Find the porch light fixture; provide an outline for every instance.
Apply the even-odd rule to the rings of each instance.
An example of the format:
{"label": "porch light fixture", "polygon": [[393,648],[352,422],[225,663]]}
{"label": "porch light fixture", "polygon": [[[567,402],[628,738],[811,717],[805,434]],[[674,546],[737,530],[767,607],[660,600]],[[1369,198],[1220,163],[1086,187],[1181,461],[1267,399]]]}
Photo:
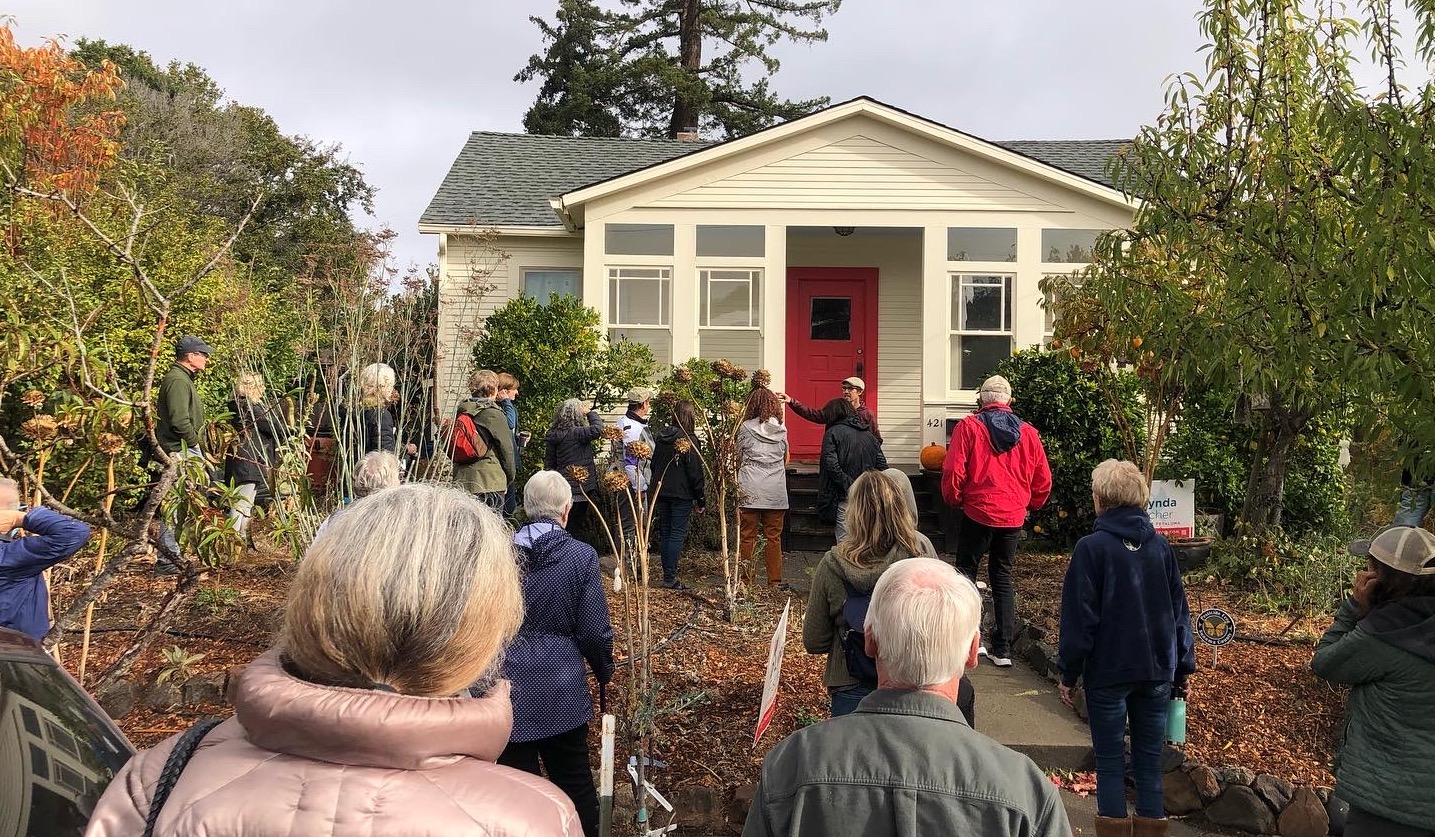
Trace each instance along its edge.
{"label": "porch light fixture", "polygon": [[833,231],[839,236],[845,237],[850,236],[855,232],[855,227],[847,226],[833,226]]}

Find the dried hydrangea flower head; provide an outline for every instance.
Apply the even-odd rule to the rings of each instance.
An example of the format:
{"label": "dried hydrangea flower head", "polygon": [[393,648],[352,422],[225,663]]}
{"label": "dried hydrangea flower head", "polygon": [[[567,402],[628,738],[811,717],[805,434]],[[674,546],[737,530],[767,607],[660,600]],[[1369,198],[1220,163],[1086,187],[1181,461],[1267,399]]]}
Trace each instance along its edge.
{"label": "dried hydrangea flower head", "polygon": [[648,443],[641,440],[636,440],[626,444],[625,451],[628,455],[638,459],[649,459],[652,455],[652,448]]}
{"label": "dried hydrangea flower head", "polygon": [[565,474],[572,480],[582,485],[586,484],[590,477],[590,473],[588,469],[581,465],[574,464],[565,469]]}
{"label": "dried hydrangea flower head", "polygon": [[625,490],[629,485],[627,477],[622,471],[615,470],[611,470],[605,473],[601,481],[601,485],[604,490],[615,493]]}
{"label": "dried hydrangea flower head", "polygon": [[40,414],[22,423],[20,427],[22,434],[29,439],[39,442],[45,442],[55,439],[58,434],[58,423],[53,415]]}

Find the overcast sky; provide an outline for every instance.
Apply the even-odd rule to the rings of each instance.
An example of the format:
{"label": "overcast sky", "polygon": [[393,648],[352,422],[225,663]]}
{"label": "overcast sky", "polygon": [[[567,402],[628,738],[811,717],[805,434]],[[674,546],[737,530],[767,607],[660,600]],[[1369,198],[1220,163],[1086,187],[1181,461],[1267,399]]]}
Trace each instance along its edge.
{"label": "overcast sky", "polygon": [[[285,132],[342,145],[379,193],[371,225],[388,225],[399,232],[396,255],[401,264],[436,261],[436,238],[417,234],[416,222],[471,130],[518,131],[537,84],[519,85],[511,77],[542,44],[528,15],[552,16],[555,0],[399,0],[313,0],[217,2],[162,0],[8,0],[0,13],[14,16],[22,43],[34,44],[49,36],[98,38],[147,50],[159,63],[192,62],[206,69],[233,99],[268,110]],[[1167,75],[1201,68],[1196,0],[847,0],[827,24],[831,39],[823,45],[779,47],[783,65],[772,86],[790,99],[826,95],[836,102],[864,94],[989,139],[1128,138],[1160,112]]]}

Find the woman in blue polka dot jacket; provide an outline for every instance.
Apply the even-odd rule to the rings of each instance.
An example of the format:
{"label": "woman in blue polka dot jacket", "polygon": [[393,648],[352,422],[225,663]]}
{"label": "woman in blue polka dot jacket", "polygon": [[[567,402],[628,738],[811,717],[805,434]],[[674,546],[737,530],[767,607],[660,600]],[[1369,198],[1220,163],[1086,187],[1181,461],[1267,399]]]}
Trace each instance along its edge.
{"label": "woman in blue polka dot jacket", "polygon": [[505,657],[504,674],[511,682],[514,722],[509,744],[498,762],[538,775],[541,763],[550,780],[569,795],[577,809],[586,837],[598,834],[598,799],[589,765],[587,740],[593,705],[584,662],[603,688],[611,678],[614,667],[612,651],[613,634],[596,551],[564,530],[574,502],[570,482],[557,471],[540,471],[532,476],[524,487],[524,511],[529,522],[517,531],[514,539],[521,567],[525,614],[523,625]]}

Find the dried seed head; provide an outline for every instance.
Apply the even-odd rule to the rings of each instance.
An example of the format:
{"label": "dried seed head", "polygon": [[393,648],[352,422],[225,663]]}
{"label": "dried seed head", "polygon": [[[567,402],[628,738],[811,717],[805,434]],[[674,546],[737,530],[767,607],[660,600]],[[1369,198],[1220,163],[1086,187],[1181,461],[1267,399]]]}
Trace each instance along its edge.
{"label": "dried seed head", "polygon": [[628,455],[638,459],[649,459],[652,455],[652,448],[648,443],[640,440],[635,440],[626,445],[625,450]]}
{"label": "dried seed head", "polygon": [[722,390],[722,378],[716,378],[708,382],[708,389],[714,394],[720,394]]}
{"label": "dried seed head", "polygon": [[741,382],[747,378],[747,372],[742,366],[734,366],[728,376],[733,381]]}
{"label": "dried seed head", "polygon": [[575,464],[568,467],[565,472],[568,477],[579,484],[586,484],[590,477],[590,473],[588,469],[580,465]]}
{"label": "dried seed head", "polygon": [[623,437],[623,433],[622,428],[615,425],[604,426],[602,431],[601,438],[608,441],[621,441]]}
{"label": "dried seed head", "polygon": [[96,440],[96,448],[101,452],[109,456],[113,456],[119,453],[124,447],[125,442],[124,438],[114,433],[105,432],[99,434]]}
{"label": "dried seed head", "polygon": [[770,387],[772,379],[771,373],[765,369],[758,369],[752,373],[752,385],[754,389]]}
{"label": "dried seed head", "polygon": [[711,365],[714,372],[721,377],[730,377],[735,367],[731,362],[724,358],[713,361]]}
{"label": "dried seed head", "polygon": [[45,394],[38,390],[28,390],[21,397],[22,402],[32,409],[38,410],[45,403]]}
{"label": "dried seed head", "polygon": [[659,403],[664,405],[669,408],[674,407],[680,399],[676,393],[669,391],[663,391],[655,398]]}
{"label": "dried seed head", "polygon": [[602,487],[607,491],[616,493],[625,490],[629,485],[628,480],[623,471],[611,470],[604,474],[601,483]]}
{"label": "dried seed head", "polygon": [[689,383],[693,381],[694,377],[693,372],[685,366],[677,366],[674,371],[674,377],[678,382]]}
{"label": "dried seed head", "polygon": [[20,428],[23,435],[32,440],[40,442],[52,441],[58,434],[58,423],[53,415],[41,414],[22,423]]}
{"label": "dried seed head", "polygon": [[724,410],[727,416],[734,419],[741,417],[744,411],[743,405],[737,401],[729,400],[724,405]]}
{"label": "dried seed head", "polygon": [[680,438],[674,443],[675,450],[680,454],[686,455],[688,453],[692,450],[692,442],[686,437]]}
{"label": "dried seed head", "polygon": [[57,423],[60,428],[68,431],[72,431],[76,429],[81,425],[83,420],[81,415],[74,412],[62,414],[58,419]]}

